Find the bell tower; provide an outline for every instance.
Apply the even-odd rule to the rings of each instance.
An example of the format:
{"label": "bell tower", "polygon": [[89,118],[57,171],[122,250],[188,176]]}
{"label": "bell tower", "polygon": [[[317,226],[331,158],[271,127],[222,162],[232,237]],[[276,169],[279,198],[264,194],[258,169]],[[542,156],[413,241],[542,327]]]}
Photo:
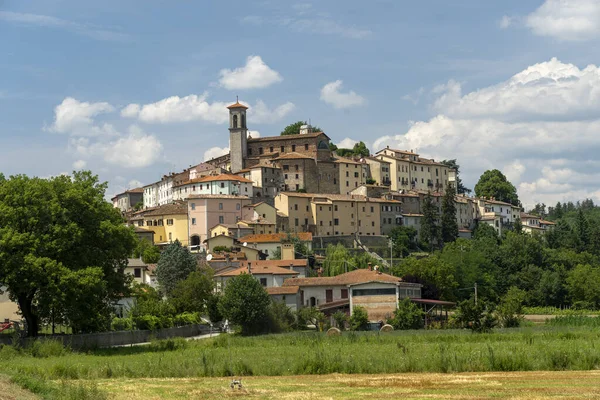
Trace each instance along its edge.
{"label": "bell tower", "polygon": [[236,173],[243,169],[247,155],[247,137],[246,114],[248,107],[242,104],[236,99],[237,102],[227,107],[229,110],[229,126],[230,136],[229,140],[230,154],[231,172]]}

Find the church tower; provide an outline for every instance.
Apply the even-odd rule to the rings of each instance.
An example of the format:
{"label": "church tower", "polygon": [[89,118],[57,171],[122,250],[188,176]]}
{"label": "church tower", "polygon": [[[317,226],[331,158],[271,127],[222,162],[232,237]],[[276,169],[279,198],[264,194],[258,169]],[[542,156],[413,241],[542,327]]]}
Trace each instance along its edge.
{"label": "church tower", "polygon": [[246,114],[248,107],[236,101],[237,102],[227,107],[229,110],[229,125],[230,137],[229,142],[230,152],[231,172],[236,173],[243,169],[247,155],[247,137]]}

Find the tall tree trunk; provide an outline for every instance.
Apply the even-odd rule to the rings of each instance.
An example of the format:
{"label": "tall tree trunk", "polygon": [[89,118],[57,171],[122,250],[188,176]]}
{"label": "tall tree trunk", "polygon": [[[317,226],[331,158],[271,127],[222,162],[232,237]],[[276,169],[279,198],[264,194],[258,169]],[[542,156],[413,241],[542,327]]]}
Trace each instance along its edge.
{"label": "tall tree trunk", "polygon": [[33,297],[32,295],[31,297],[24,295],[18,297],[18,301],[21,312],[26,321],[27,325],[27,337],[34,337],[38,335],[39,322],[37,315],[34,314],[32,309]]}

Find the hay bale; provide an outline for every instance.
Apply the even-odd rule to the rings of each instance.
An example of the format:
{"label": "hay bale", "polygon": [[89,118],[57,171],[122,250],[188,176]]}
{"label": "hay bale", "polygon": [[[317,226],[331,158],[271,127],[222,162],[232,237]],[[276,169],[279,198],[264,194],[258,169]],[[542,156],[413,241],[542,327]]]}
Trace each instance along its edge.
{"label": "hay bale", "polygon": [[393,326],[389,325],[390,324],[386,324],[381,327],[380,332],[390,332],[394,331],[394,330]]}
{"label": "hay bale", "polygon": [[333,328],[328,329],[326,333],[327,336],[341,336],[341,330],[335,327],[331,327]]}

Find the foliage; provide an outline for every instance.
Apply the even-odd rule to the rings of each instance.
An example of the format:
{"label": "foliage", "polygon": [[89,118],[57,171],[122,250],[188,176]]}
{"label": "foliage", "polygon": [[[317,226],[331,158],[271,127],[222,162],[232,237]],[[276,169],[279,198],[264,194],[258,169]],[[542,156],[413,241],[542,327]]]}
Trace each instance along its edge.
{"label": "foliage", "polygon": [[408,298],[404,298],[398,302],[398,307],[394,313],[394,316],[387,322],[397,330],[419,329],[423,327],[424,320],[423,319],[425,314],[422,309]]}
{"label": "foliage", "polygon": [[506,176],[500,171],[496,169],[485,171],[481,176],[478,182],[475,186],[475,196],[480,197],[495,198],[496,200],[506,202],[519,207],[520,203],[515,186],[507,180]]}
{"label": "foliage", "polygon": [[422,297],[428,299],[439,299],[454,300],[454,290],[458,285],[454,275],[455,271],[450,264],[441,259],[436,256],[431,256],[419,259],[412,257],[406,258],[392,269],[393,274],[402,278],[404,282],[415,283],[419,283],[423,285],[422,292]]}
{"label": "foliage", "polygon": [[409,256],[410,252],[418,249],[416,241],[417,236],[417,232],[415,228],[407,226],[399,226],[393,228],[390,232],[388,236],[392,240],[393,244],[394,257],[404,257]]}
{"label": "foliage", "polygon": [[198,267],[198,263],[196,258],[186,247],[185,249],[177,239],[176,241],[168,245],[161,255],[156,267],[156,277],[161,289],[166,295],[170,297],[178,282],[186,279],[190,273],[196,271]]}
{"label": "foliage", "polygon": [[111,329],[114,331],[128,331],[133,329],[133,320],[130,318],[124,318],[114,317],[111,323]]}
{"label": "foliage", "polygon": [[346,327],[346,324],[348,320],[348,315],[344,312],[337,310],[332,316],[335,322],[337,328],[338,328],[343,331]]}
{"label": "foliage", "polygon": [[[291,124],[285,127],[284,129],[280,134],[281,136],[290,135],[296,135],[300,133],[300,129],[302,125],[307,125],[309,124],[305,121],[298,121],[296,122]],[[322,132],[321,128],[320,128],[316,126],[312,126],[312,132]]]}
{"label": "foliage", "polygon": [[353,331],[360,331],[367,330],[369,322],[368,317],[367,311],[364,307],[356,306],[352,310],[352,314],[349,319],[350,325],[350,329]]}
{"label": "foliage", "polygon": [[221,299],[221,295],[212,293],[208,298],[206,304],[208,319],[213,323],[218,323],[222,321],[223,317],[220,310],[219,304]]}
{"label": "foliage", "polygon": [[175,309],[171,303],[162,299],[157,291],[145,284],[139,284],[134,286],[134,290],[135,302],[129,311],[130,316],[134,324],[137,329],[147,329],[151,330],[170,327],[173,325],[173,318],[176,313]]}
{"label": "foliage", "polygon": [[334,276],[359,268],[357,269],[367,268],[369,263],[375,265],[378,261],[369,254],[364,252],[360,252],[352,256],[347,248],[343,244],[339,243],[336,245],[328,245],[323,262],[324,272],[324,276]]}
{"label": "foliage", "polygon": [[268,332],[275,333],[288,332],[296,328],[297,324],[296,316],[290,308],[284,302],[272,301],[269,307],[268,314]]}
{"label": "foliage", "polygon": [[458,236],[458,229],[459,229],[456,217],[455,194],[455,189],[450,185],[446,190],[442,200],[441,232],[441,238],[444,243],[454,242]]}
{"label": "foliage", "polygon": [[211,250],[215,253],[224,252],[228,252],[232,251],[232,248],[227,246],[221,245],[217,246],[216,246]]}
{"label": "foliage", "polygon": [[205,267],[199,271],[194,271],[189,274],[187,278],[177,283],[171,294],[170,299],[176,311],[180,313],[185,312],[193,313],[198,312],[202,313],[206,311],[207,303],[209,298],[212,294],[214,287],[212,276],[212,269],[209,267]]}
{"label": "foliage", "polygon": [[438,223],[439,217],[438,209],[433,202],[431,194],[424,197],[422,209],[423,216],[421,222],[420,238],[423,243],[432,249],[441,243],[440,231]]}
{"label": "foliage", "polygon": [[106,183],[99,183],[98,178],[86,170],[69,176],[62,175],[46,179],[32,178],[22,175],[13,176],[0,182],[0,284],[7,287],[10,298],[19,304],[19,309],[27,323],[28,336],[37,336],[40,320],[63,321],[71,326],[74,332],[89,332],[108,329],[110,325],[111,303],[128,290],[129,278],[123,272],[127,264],[127,258],[136,246],[133,232],[122,224],[120,213],[104,200]]}
{"label": "foliage", "polygon": [[472,299],[463,301],[459,304],[453,317],[455,322],[461,327],[470,329],[476,333],[485,333],[490,332],[496,326],[497,321],[489,305],[482,301],[476,302]]}
{"label": "foliage", "polygon": [[175,315],[173,319],[173,324],[176,326],[182,326],[195,324],[199,324],[201,321],[199,314],[200,313],[194,312],[183,312],[183,313]]}
{"label": "foliage", "polygon": [[523,303],[527,293],[513,286],[508,291],[501,300],[496,310],[499,322],[502,327],[507,328],[518,327],[523,319]]}
{"label": "foliage", "polygon": [[137,240],[137,245],[135,249],[133,254],[133,258],[141,258],[144,263],[149,264],[153,264],[157,263],[160,257],[160,252],[159,248],[151,243],[147,239],[141,238]]}
{"label": "foliage", "polygon": [[297,313],[298,324],[302,327],[306,327],[308,325],[313,325],[319,329],[321,324],[324,322],[325,318],[324,314],[316,307],[302,307]]}
{"label": "foliage", "polygon": [[567,287],[570,294],[570,298],[573,303],[583,303],[585,308],[600,309],[600,285],[597,284],[600,282],[600,267],[587,264],[578,264],[573,270],[569,272],[567,279]]}
{"label": "foliage", "polygon": [[366,184],[371,185],[373,185],[377,183],[375,179],[371,178],[367,178],[366,180]]}
{"label": "foliage", "polygon": [[370,150],[366,146],[364,142],[360,141],[360,142],[354,144],[353,149],[341,148],[336,147],[335,151],[338,156],[343,157],[366,157],[370,155]]}
{"label": "foliage", "polygon": [[259,333],[264,327],[269,307],[271,302],[268,294],[260,284],[252,275],[246,274],[242,274],[228,280],[222,297],[220,303],[220,310],[224,318],[227,318],[232,324],[241,326],[242,334],[248,334]]}

